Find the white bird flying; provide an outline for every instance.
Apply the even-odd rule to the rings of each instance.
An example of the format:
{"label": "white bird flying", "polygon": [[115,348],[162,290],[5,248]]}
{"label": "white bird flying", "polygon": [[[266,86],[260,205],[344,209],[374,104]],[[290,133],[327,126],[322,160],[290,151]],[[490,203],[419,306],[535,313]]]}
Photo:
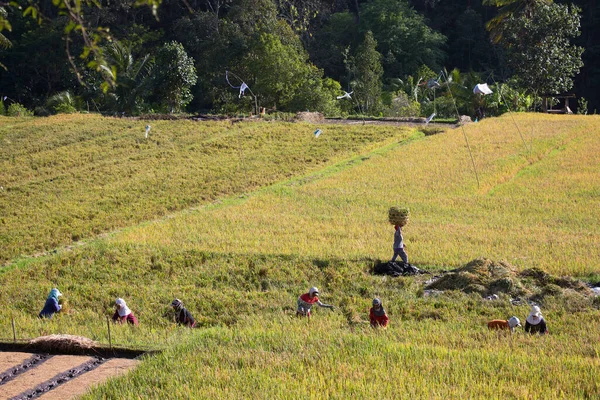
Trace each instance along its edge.
{"label": "white bird flying", "polygon": [[349,93],[345,91],[344,90],[344,95],[340,96],[337,96],[338,101],[340,99],[346,98],[351,99],[351,94],[353,94],[353,91]]}

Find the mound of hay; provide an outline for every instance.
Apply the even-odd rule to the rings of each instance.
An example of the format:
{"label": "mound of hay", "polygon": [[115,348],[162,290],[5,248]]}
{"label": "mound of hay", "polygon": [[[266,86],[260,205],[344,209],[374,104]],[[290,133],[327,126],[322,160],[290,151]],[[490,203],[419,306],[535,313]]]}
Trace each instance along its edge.
{"label": "mound of hay", "polygon": [[463,125],[468,124],[473,122],[470,117],[470,116],[465,115],[461,115],[458,121],[458,125]]}
{"label": "mound of hay", "polygon": [[390,223],[394,225],[398,225],[402,227],[402,226],[406,225],[409,219],[410,212],[408,208],[394,207],[390,207],[388,214],[388,218]]}
{"label": "mound of hay", "polygon": [[98,346],[98,343],[90,339],[84,337],[62,334],[53,334],[55,335],[44,336],[33,339],[28,343],[31,345],[42,351],[53,352],[75,352],[87,350]]}
{"label": "mound of hay", "polygon": [[298,112],[295,117],[296,121],[300,121],[312,123],[321,123],[325,121],[324,116],[322,113],[318,112]]}
{"label": "mound of hay", "polygon": [[593,297],[593,292],[584,282],[568,277],[555,277],[538,268],[528,269],[519,273],[512,265],[503,261],[498,262],[483,258],[479,258],[471,261],[464,266],[449,272],[426,286],[424,290],[457,290],[467,293],[478,293],[484,296],[503,293],[511,296],[522,297],[541,303],[547,296],[562,297],[569,296],[569,293],[575,293],[584,297]]}
{"label": "mound of hay", "polygon": [[427,290],[459,290],[469,294],[475,292],[483,295],[501,293],[513,294],[517,295],[523,292],[522,288],[516,277],[517,273],[515,268],[509,264],[503,261],[497,262],[483,258],[473,260],[462,267],[452,271],[433,282],[426,287]]}

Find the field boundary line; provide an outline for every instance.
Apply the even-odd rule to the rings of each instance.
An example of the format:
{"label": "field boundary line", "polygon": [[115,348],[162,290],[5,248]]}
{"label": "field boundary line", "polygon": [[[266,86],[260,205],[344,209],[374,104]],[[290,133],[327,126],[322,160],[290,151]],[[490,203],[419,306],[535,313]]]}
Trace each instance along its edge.
{"label": "field boundary line", "polygon": [[397,148],[408,145],[413,142],[425,139],[427,135],[415,127],[407,137],[372,150],[365,153],[361,153],[328,166],[316,171],[312,171],[306,174],[297,176],[262,187],[250,192],[219,198],[209,203],[178,210],[160,217],[141,222],[137,224],[120,228],[85,239],[42,252],[16,257],[0,266],[0,275],[14,269],[24,268],[30,263],[59,253],[71,251],[75,248],[93,244],[129,230],[147,226],[169,220],[179,216],[197,212],[203,210],[210,210],[240,204],[258,195],[273,192],[282,187],[295,185],[300,186],[328,177],[352,167],[359,165],[375,156],[382,156]]}
{"label": "field boundary line", "polygon": [[528,161],[527,163],[516,169],[510,178],[489,188],[486,193],[486,195],[493,195],[498,190],[507,185],[513,183],[523,172],[537,168],[545,162],[551,160],[569,150],[569,146],[579,141],[581,137],[575,136],[565,140],[565,141],[551,148],[534,161]]}

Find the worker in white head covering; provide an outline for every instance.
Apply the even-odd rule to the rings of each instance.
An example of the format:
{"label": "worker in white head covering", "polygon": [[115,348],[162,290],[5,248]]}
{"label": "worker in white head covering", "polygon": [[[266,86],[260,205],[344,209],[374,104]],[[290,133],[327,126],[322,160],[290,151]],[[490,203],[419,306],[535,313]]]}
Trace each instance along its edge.
{"label": "worker in white head covering", "polygon": [[538,306],[533,306],[528,317],[526,319],[525,332],[533,334],[537,333],[542,334],[547,334],[548,330],[544,319]]}
{"label": "worker in white head covering", "polygon": [[138,321],[137,319],[127,305],[125,301],[121,298],[117,298],[115,302],[115,312],[112,318],[113,321],[121,323],[128,323],[134,325],[138,325]]}
{"label": "worker in white head covering", "polygon": [[319,293],[318,289],[315,286],[309,289],[308,293],[302,294],[298,299],[297,306],[298,304],[296,315],[299,316],[307,316],[309,319],[311,315],[311,308],[315,303],[321,307],[329,308],[333,310],[334,307],[331,305],[325,304],[320,301],[318,297]]}

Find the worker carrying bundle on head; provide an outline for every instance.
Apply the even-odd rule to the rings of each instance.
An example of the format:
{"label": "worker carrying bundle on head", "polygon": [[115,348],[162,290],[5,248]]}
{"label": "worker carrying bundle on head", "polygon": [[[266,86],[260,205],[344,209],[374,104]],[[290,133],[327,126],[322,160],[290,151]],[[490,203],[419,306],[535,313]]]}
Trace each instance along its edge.
{"label": "worker carrying bundle on head", "polygon": [[333,310],[335,308],[331,305],[325,304],[320,301],[318,297],[319,293],[318,289],[315,286],[309,289],[308,293],[303,294],[298,298],[297,305],[297,309],[296,316],[307,316],[310,320],[311,312],[311,308],[315,303],[321,307],[329,308]]}
{"label": "worker carrying bundle on head", "polygon": [[178,299],[174,299],[171,304],[175,311],[175,319],[178,324],[186,326],[191,328],[195,327],[196,321],[191,314],[183,305],[182,301]]}
{"label": "worker carrying bundle on head", "polygon": [[133,325],[138,325],[138,321],[132,312],[127,306],[125,302],[122,298],[117,298],[115,302],[116,309],[112,319],[115,322],[121,323],[121,324],[126,322]]}
{"label": "worker carrying bundle on head", "polygon": [[369,313],[370,322],[371,326],[375,328],[378,327],[382,327],[384,328],[388,326],[389,319],[380,299],[378,298],[374,298],[372,303],[372,307]]}
{"label": "worker carrying bundle on head", "polygon": [[39,314],[39,318],[51,318],[56,313],[61,311],[62,307],[59,303],[58,297],[63,296],[57,288],[52,288],[46,300],[45,304],[43,308]]}
{"label": "worker carrying bundle on head", "polygon": [[533,306],[528,317],[526,319],[525,332],[533,334],[538,333],[542,335],[549,333],[544,319],[538,306]]}

